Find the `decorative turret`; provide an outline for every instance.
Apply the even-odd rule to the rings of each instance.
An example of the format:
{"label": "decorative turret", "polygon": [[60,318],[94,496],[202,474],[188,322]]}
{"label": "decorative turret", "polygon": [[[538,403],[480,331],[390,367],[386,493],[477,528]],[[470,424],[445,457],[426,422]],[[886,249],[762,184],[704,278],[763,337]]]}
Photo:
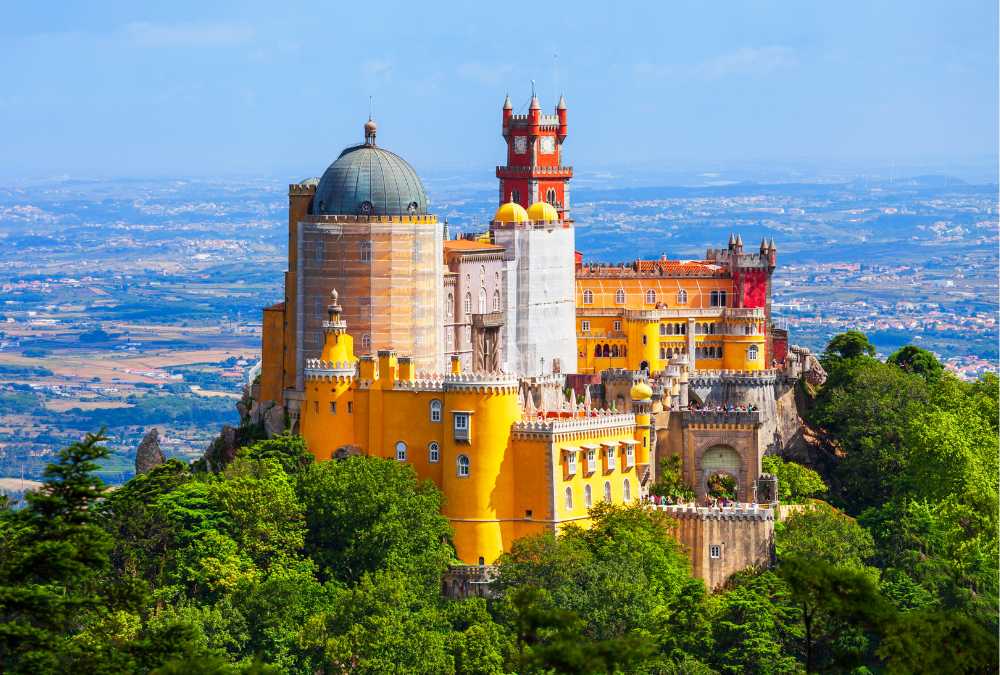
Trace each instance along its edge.
{"label": "decorative turret", "polygon": [[742,254],[743,250],[743,241],[741,235],[737,233],[735,240],[734,251],[737,255]]}
{"label": "decorative turret", "polygon": [[510,121],[513,115],[513,109],[509,93],[505,97],[502,110],[502,134],[504,138],[508,137],[510,126]]}
{"label": "decorative turret", "polygon": [[356,360],[353,349],[353,337],[347,333],[347,325],[342,316],[342,308],[339,302],[339,295],[336,289],[332,289],[330,294],[331,300],[327,307],[327,320],[322,324],[325,337],[324,344],[320,360],[324,362],[343,363],[349,363],[352,371]]}
{"label": "decorative turret", "polygon": [[374,146],[376,145],[375,141],[377,130],[377,126],[374,120],[370,116],[364,126],[365,145]]}
{"label": "decorative turret", "polygon": [[556,107],[556,113],[559,121],[558,132],[558,139],[561,144],[564,141],[568,133],[567,114],[567,108],[564,96],[560,94],[560,98]]}

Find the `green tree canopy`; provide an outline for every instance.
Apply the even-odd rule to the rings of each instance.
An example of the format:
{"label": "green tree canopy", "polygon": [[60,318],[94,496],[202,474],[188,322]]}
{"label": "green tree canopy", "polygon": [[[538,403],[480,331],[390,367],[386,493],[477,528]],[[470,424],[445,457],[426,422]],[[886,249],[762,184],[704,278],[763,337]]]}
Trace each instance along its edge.
{"label": "green tree canopy", "polygon": [[913,345],[908,345],[901,348],[890,355],[886,362],[907,372],[919,375],[930,381],[939,379],[943,371],[943,366],[934,354],[929,351]]}
{"label": "green tree canopy", "polygon": [[362,457],[352,457],[345,460],[324,462],[310,466],[299,479],[299,494],[306,516],[305,551],[318,566],[322,578],[355,584],[367,573],[383,570],[393,570],[411,574],[422,579],[426,589],[438,590],[441,574],[454,555],[450,542],[451,532],[450,523],[441,515],[442,495],[432,483],[419,480],[410,466],[390,460]]}
{"label": "green tree canopy", "polygon": [[777,477],[778,483],[778,496],[780,503],[793,504],[801,503],[810,498],[821,496],[827,492],[827,487],[818,473],[801,464],[791,461],[786,461],[776,455],[768,455],[762,458],[762,470]]}

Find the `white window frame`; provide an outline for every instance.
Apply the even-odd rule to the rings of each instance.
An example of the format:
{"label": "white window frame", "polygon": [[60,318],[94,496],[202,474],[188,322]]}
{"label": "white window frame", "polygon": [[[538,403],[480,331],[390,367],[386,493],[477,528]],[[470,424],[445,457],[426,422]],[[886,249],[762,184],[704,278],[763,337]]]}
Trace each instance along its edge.
{"label": "white window frame", "polygon": [[429,409],[430,421],[433,423],[440,423],[442,420],[442,415],[443,405],[440,399],[433,399],[430,403]]}
{"label": "white window frame", "polygon": [[592,449],[587,449],[587,469],[588,473],[592,473],[596,471],[596,450]]}
{"label": "white window frame", "polygon": [[621,321],[616,319],[613,323],[613,330],[617,332],[621,332]]}
{"label": "white window frame", "polygon": [[615,300],[616,304],[622,305],[625,304],[626,299],[626,295],[624,289],[620,288],[616,290]]}
{"label": "white window frame", "polygon": [[363,263],[370,264],[372,259],[372,242],[368,239],[363,241],[359,242],[359,260]]}
{"label": "white window frame", "polygon": [[440,445],[435,441],[428,444],[428,459],[429,463],[438,463],[440,460]]}
{"label": "white window frame", "polygon": [[395,445],[395,456],[397,461],[406,461],[408,449],[406,443],[402,441],[398,441]]}
{"label": "white window frame", "polygon": [[460,478],[468,478],[471,474],[471,460],[466,454],[460,454],[456,459],[456,475]]}
{"label": "white window frame", "polygon": [[718,544],[714,544],[709,546],[709,555],[710,559],[722,560],[722,545]]}
{"label": "white window frame", "polygon": [[605,449],[608,470],[611,471],[615,470],[616,466],[616,452],[614,446],[610,446]]}
{"label": "white window frame", "polygon": [[610,481],[605,481],[604,486],[603,493],[604,501],[611,504],[612,498],[612,490]]}
{"label": "white window frame", "polygon": [[581,323],[581,328],[582,332],[589,332],[590,330],[590,321],[588,320],[582,320]]}
{"label": "white window frame", "polygon": [[574,507],[573,506],[573,491],[571,486],[567,486],[564,493],[564,501],[565,507],[567,511],[572,511]]}
{"label": "white window frame", "polygon": [[682,289],[678,291],[677,298],[677,304],[687,304],[688,300],[688,295],[686,290]]}
{"label": "white window frame", "polygon": [[629,479],[625,478],[623,482],[623,501],[626,505],[631,502],[631,487]]}
{"label": "white window frame", "polygon": [[630,444],[626,446],[625,454],[626,462],[626,466],[630,468],[634,467],[635,461],[635,453],[633,445]]}
{"label": "white window frame", "polygon": [[577,453],[574,449],[567,452],[567,472],[571,475],[575,475],[577,471]]}
{"label": "white window frame", "polygon": [[655,305],[656,301],[656,292],[652,289],[648,289],[645,294],[645,298],[646,304],[651,304]]}
{"label": "white window frame", "polygon": [[593,290],[587,289],[583,293],[583,304],[588,305],[593,304],[594,298]]}
{"label": "white window frame", "polygon": [[592,489],[589,484],[584,487],[584,497],[585,507],[589,509],[593,506],[592,494]]}
{"label": "white window frame", "polygon": [[759,350],[757,345],[750,345],[747,350],[747,354],[748,360],[757,360],[759,357]]}
{"label": "white window frame", "polygon": [[469,442],[471,435],[471,413],[465,412],[455,412],[453,422],[454,437],[456,441],[462,441]]}

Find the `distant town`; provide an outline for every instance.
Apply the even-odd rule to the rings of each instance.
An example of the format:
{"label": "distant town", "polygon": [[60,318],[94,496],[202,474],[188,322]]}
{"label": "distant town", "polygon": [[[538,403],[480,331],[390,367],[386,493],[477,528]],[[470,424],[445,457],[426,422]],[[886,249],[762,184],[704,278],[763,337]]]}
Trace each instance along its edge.
{"label": "distant town", "polygon": [[[107,427],[116,454],[104,469],[104,479],[117,483],[130,478],[135,448],[148,428],[159,427],[164,452],[187,460],[199,456],[225,423],[236,423],[235,404],[259,361],[261,307],[281,299],[280,275],[285,265],[287,182],[260,180],[81,181],[51,180],[0,190],[0,478],[36,480],[54,451],[87,431]],[[972,378],[997,367],[997,316],[998,220],[995,185],[972,185],[940,176],[876,182],[868,180],[766,184],[739,182],[678,187],[606,188],[615,180],[585,181],[573,194],[578,246],[596,263],[627,262],[639,257],[699,258],[737,231],[751,247],[763,236],[774,237],[779,251],[773,303],[777,326],[789,329],[792,342],[820,352],[831,335],[853,328],[866,332],[883,357],[910,342],[935,352],[959,377]],[[496,204],[491,189],[456,192],[453,186],[474,183],[430,178],[427,183],[436,211],[453,233],[483,230]]]}

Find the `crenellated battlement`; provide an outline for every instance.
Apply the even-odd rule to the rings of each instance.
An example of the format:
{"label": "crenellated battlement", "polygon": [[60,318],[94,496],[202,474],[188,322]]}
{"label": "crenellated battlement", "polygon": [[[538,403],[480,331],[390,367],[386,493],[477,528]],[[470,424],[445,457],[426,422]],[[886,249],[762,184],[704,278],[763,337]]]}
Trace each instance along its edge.
{"label": "crenellated battlement", "polygon": [[763,508],[757,504],[743,504],[727,507],[702,507],[694,505],[664,505],[648,504],[649,508],[666,513],[674,518],[692,520],[765,521],[775,521],[775,510],[768,508]]}

